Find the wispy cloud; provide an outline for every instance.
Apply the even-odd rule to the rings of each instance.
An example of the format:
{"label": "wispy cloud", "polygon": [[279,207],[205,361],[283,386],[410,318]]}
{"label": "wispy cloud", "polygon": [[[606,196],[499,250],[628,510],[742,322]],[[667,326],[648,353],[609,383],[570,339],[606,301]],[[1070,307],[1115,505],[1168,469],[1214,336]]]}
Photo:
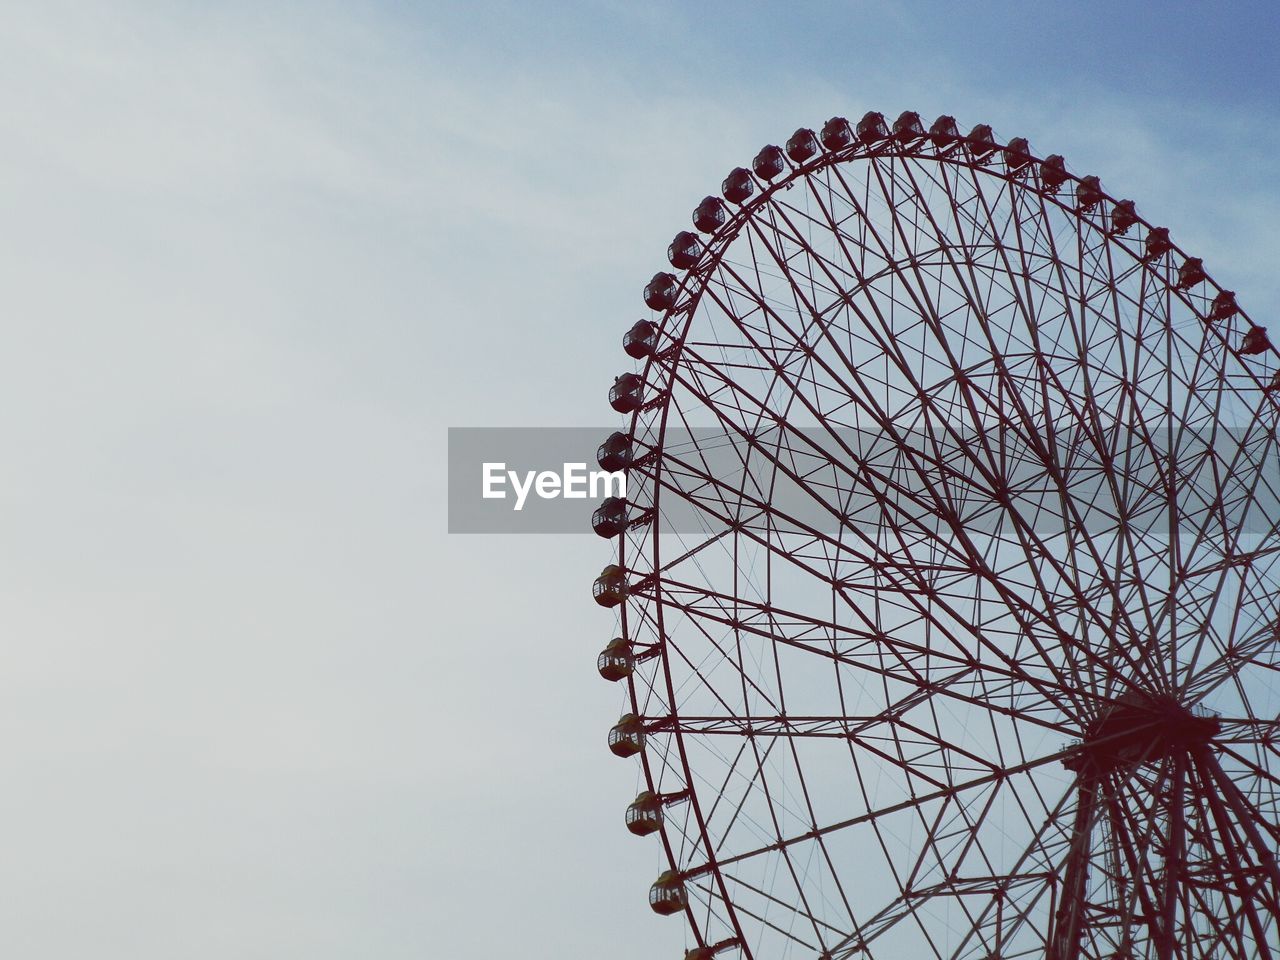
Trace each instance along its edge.
{"label": "wispy cloud", "polygon": [[[647,915],[642,898],[660,857],[620,828],[636,777],[602,748],[618,693],[595,680],[590,662],[613,628],[586,600],[602,550],[593,540],[462,541],[442,535],[445,425],[600,423],[610,377],[624,367],[617,340],[641,309],[639,291],[697,201],[764,144],[837,113],[913,108],[1028,136],[1168,224],[1258,316],[1276,312],[1276,118],[1247,103],[1082,72],[1068,50],[1042,46],[1038,73],[1009,36],[983,51],[967,26],[947,41],[935,8],[896,4],[810,5],[788,20],[771,7],[586,4],[548,13],[528,5],[346,6],[46,3],[8,10],[0,45],[0,303],[0,429],[7,465],[0,487],[3,751],[9,767],[9,881],[0,881],[0,945],[16,956],[347,956],[488,958],[509,950],[516,929],[527,957],[676,955],[684,933]],[[1010,65],[997,85],[991,58]]]}

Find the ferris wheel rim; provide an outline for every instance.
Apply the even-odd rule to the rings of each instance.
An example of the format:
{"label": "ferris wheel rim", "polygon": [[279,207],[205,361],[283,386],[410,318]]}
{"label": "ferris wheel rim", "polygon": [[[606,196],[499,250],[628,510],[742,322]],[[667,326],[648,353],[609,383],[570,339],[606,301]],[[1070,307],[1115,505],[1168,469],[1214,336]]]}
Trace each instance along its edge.
{"label": "ferris wheel rim", "polygon": [[[657,509],[662,485],[657,481],[668,424],[671,385],[708,278],[755,213],[781,190],[789,189],[799,179],[846,162],[877,157],[907,157],[917,160],[947,163],[1008,182],[1012,186],[1028,187],[1015,182],[1012,174],[1001,174],[966,155],[963,141],[942,155],[896,150],[892,138],[879,149],[864,149],[860,143],[841,151],[820,152],[811,162],[794,165],[785,176],[767,184],[744,204],[704,244],[697,264],[680,278],[678,300],[662,317],[658,335],[670,341],[664,359],[669,360],[672,380],[668,380],[652,449],[656,454],[653,508]],[[1171,286],[1166,278],[1158,276],[1146,259],[1122,243],[1118,248],[1130,253],[1140,270],[1145,270],[1182,301],[1185,308],[1203,319],[1219,338],[1225,354],[1236,355],[1226,343],[1224,329],[1211,326],[1187,294]],[[698,804],[698,791],[693,789],[695,778],[680,734],[673,737],[699,831],[710,848],[710,836]],[[1035,190],[1043,202],[1052,204],[1088,228],[1105,233],[1102,227],[1082,210],[1069,205],[1056,194]],[[713,873],[746,957],[751,955],[723,878],[714,859],[703,872]],[[1250,377],[1255,390],[1266,386],[1251,364],[1236,356],[1237,366]],[[669,702],[676,702],[670,663],[664,650],[661,655]],[[672,871],[681,869],[664,825],[661,840]],[[649,791],[659,790],[648,756],[642,753],[644,778]],[[638,714],[643,713],[634,676],[628,678],[630,706]],[[708,948],[690,904],[685,910],[699,944]],[[636,438],[644,410],[635,410],[630,417],[629,436]],[[653,570],[662,570],[657,534],[652,537]],[[663,602],[655,599],[657,635],[663,636]],[[642,376],[647,384],[658,357],[650,355]],[[1206,273],[1203,282],[1219,293],[1227,292]],[[629,637],[627,622],[629,602],[622,605],[624,637]],[[624,568],[627,537],[620,537],[619,558]],[[1255,326],[1242,307],[1237,310],[1244,323]],[[1078,186],[1083,179],[1067,173],[1068,182]],[[1115,204],[1115,198],[1103,192],[1101,202]],[[1136,225],[1150,229],[1151,223],[1138,217]],[[1187,259],[1184,250],[1173,245],[1171,251]],[[1032,168],[1044,161],[1031,155]],[[997,152],[1007,149],[1007,145],[996,147]],[[661,580],[654,589],[661,591]]]}

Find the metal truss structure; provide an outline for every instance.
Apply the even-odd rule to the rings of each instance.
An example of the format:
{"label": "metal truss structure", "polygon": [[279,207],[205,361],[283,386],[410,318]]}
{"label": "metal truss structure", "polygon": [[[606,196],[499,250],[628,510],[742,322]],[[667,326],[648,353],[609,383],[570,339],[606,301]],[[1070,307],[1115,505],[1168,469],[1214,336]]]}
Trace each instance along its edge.
{"label": "metal truss structure", "polygon": [[1038,158],[1024,139],[1001,143],[984,124],[963,135],[949,116],[927,127],[911,112],[891,124],[874,112],[855,125],[839,118],[760,151],[750,169],[735,169],[669,248],[671,266],[644,289],[652,314],[629,329],[623,344],[638,365],[616,381],[609,400],[628,422],[600,448],[602,466],[628,469],[629,493],[596,511],[595,530],[617,543],[617,559],[596,582],[596,601],[618,610],[620,635],[600,656],[601,675],[626,685],[626,714],[609,736],[615,754],[638,757],[643,790],[625,820],[633,833],[660,838],[667,868],[649,893],[653,909],[687,918],[693,958],[1146,958],[1280,958],[1280,703],[1277,623],[1280,600],[1280,373],[1266,333],[1168,235],[1055,156]]}

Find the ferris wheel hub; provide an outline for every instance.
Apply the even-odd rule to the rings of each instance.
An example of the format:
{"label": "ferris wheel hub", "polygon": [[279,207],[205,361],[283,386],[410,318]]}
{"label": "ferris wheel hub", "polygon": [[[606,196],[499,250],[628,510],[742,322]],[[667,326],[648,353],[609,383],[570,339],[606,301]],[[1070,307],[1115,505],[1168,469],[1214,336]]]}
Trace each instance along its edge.
{"label": "ferris wheel hub", "polygon": [[1220,729],[1221,723],[1217,716],[1198,706],[1188,706],[1167,695],[1130,691],[1117,698],[1087,727],[1083,737],[1063,761],[1065,767],[1084,776],[1095,777],[1125,768],[1157,764],[1163,759],[1178,753],[1185,753],[1210,742]]}

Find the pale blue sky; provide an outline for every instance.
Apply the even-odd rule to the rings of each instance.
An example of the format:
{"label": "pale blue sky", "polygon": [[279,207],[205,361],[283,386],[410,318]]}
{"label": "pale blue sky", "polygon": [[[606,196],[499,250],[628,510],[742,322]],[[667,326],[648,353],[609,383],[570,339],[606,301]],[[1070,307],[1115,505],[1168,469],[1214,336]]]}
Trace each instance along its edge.
{"label": "pale blue sky", "polygon": [[0,436],[8,456],[0,483],[0,751],[6,774],[0,797],[0,953],[26,960],[216,958],[678,958],[685,943],[681,922],[653,917],[643,897],[660,866],[657,844],[627,835],[620,814],[636,790],[635,768],[603,747],[621,692],[595,677],[594,656],[613,628],[587,595],[607,548],[592,537],[449,538],[444,531],[444,432],[449,425],[610,425],[604,389],[625,366],[617,338],[641,312],[640,290],[697,201],[761,146],[837,113],[947,112],[1058,154],[1166,225],[1261,322],[1278,307],[1279,18],[1272,3],[898,4],[177,4],[3,3],[0,31]]}

